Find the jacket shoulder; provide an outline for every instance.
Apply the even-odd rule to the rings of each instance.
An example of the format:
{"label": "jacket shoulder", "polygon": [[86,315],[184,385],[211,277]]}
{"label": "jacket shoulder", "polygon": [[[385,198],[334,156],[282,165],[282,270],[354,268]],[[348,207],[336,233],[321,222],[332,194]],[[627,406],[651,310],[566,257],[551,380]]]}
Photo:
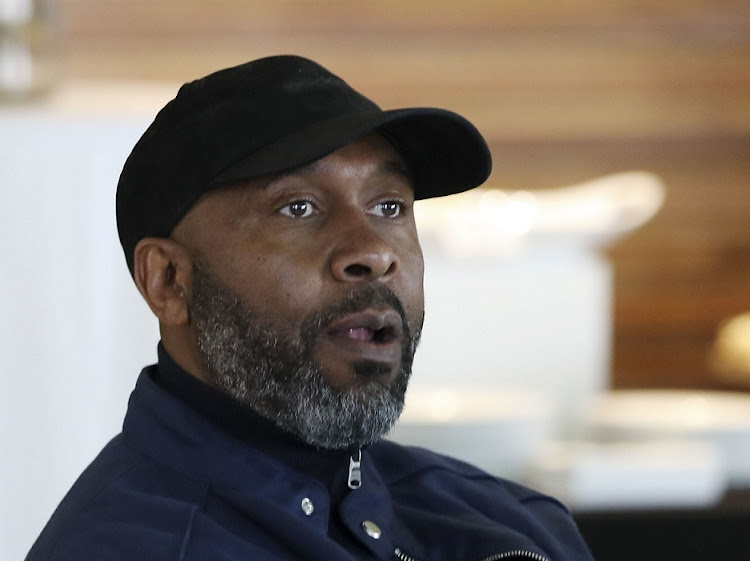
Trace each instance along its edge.
{"label": "jacket shoulder", "polygon": [[81,475],[63,499],[27,556],[26,561],[69,561],[84,559],[98,559],[110,561],[141,559],[177,559],[183,536],[205,490],[201,484],[156,464],[129,448],[120,434],[108,444]]}
{"label": "jacket shoulder", "polygon": [[481,486],[487,486],[520,503],[538,501],[549,501],[568,513],[567,508],[556,499],[520,484],[489,473],[477,467],[459,459],[441,454],[416,446],[406,446],[384,439],[370,448],[388,486],[397,486],[415,479],[435,477],[447,481],[464,482]]}
{"label": "jacket shoulder", "polygon": [[[429,532],[415,542],[429,543],[429,535],[451,534],[456,527],[461,527],[469,543],[488,543],[505,544],[510,546],[499,552],[521,549],[536,552],[545,552],[545,557],[556,560],[591,560],[590,554],[567,508],[556,499],[514,482],[494,476],[465,462],[420,448],[383,441],[371,447],[370,451],[380,473],[390,492],[397,515],[405,520],[405,526],[413,528],[430,528]],[[480,560],[488,555],[474,555]]]}

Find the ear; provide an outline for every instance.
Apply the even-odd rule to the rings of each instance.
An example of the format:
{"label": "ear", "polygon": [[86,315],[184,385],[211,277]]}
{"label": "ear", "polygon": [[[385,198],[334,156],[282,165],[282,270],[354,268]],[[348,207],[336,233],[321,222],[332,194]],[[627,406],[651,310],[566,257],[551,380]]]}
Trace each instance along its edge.
{"label": "ear", "polygon": [[189,324],[189,296],[192,283],[192,261],[186,249],[178,243],[170,239],[153,237],[141,239],[134,250],[134,276],[137,287],[162,326],[180,326]]}

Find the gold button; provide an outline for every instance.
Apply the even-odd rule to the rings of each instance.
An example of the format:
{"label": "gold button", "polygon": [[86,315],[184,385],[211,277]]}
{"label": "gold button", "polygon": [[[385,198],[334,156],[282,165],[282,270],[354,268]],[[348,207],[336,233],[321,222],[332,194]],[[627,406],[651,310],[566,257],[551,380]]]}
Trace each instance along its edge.
{"label": "gold button", "polygon": [[380,538],[382,534],[381,529],[373,522],[368,520],[363,522],[362,526],[365,531],[367,535],[376,540]]}

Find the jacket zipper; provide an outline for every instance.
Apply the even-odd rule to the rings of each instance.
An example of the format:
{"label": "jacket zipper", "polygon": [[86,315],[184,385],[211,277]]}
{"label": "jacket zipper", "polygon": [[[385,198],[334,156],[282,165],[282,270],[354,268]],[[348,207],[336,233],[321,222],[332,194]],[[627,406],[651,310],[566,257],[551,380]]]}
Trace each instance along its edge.
{"label": "jacket zipper", "polygon": [[[517,558],[528,559],[534,561],[549,561],[548,558],[540,554],[526,550],[515,550],[507,552],[492,555],[481,560],[482,561],[499,561],[505,559]],[[398,548],[396,548],[394,552],[395,557],[400,561],[418,561],[418,560],[405,553]]]}
{"label": "jacket zipper", "polygon": [[400,561],[417,561],[416,559],[408,555],[403,552],[398,548],[396,548],[394,552],[395,557]]}
{"label": "jacket zipper", "polygon": [[533,561],[549,561],[548,558],[540,554],[526,550],[515,550],[513,551],[507,552],[500,554],[496,554],[485,558],[481,561],[497,561],[518,557],[525,559],[529,559]]}
{"label": "jacket zipper", "polygon": [[348,487],[351,489],[358,489],[361,485],[361,471],[362,451],[360,447],[357,453],[357,458],[350,456],[349,460]]}

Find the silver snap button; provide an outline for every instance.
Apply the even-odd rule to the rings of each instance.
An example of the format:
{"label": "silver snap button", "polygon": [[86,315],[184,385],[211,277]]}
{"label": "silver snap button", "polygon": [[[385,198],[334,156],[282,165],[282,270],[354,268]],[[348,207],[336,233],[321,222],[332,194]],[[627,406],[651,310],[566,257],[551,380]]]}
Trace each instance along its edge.
{"label": "silver snap button", "polygon": [[313,514],[314,510],[314,505],[310,499],[308,498],[304,498],[301,503],[301,507],[305,515],[309,516]]}
{"label": "silver snap button", "polygon": [[376,540],[380,538],[382,534],[381,529],[373,522],[368,520],[363,522],[362,525],[363,528],[367,534],[367,535]]}

